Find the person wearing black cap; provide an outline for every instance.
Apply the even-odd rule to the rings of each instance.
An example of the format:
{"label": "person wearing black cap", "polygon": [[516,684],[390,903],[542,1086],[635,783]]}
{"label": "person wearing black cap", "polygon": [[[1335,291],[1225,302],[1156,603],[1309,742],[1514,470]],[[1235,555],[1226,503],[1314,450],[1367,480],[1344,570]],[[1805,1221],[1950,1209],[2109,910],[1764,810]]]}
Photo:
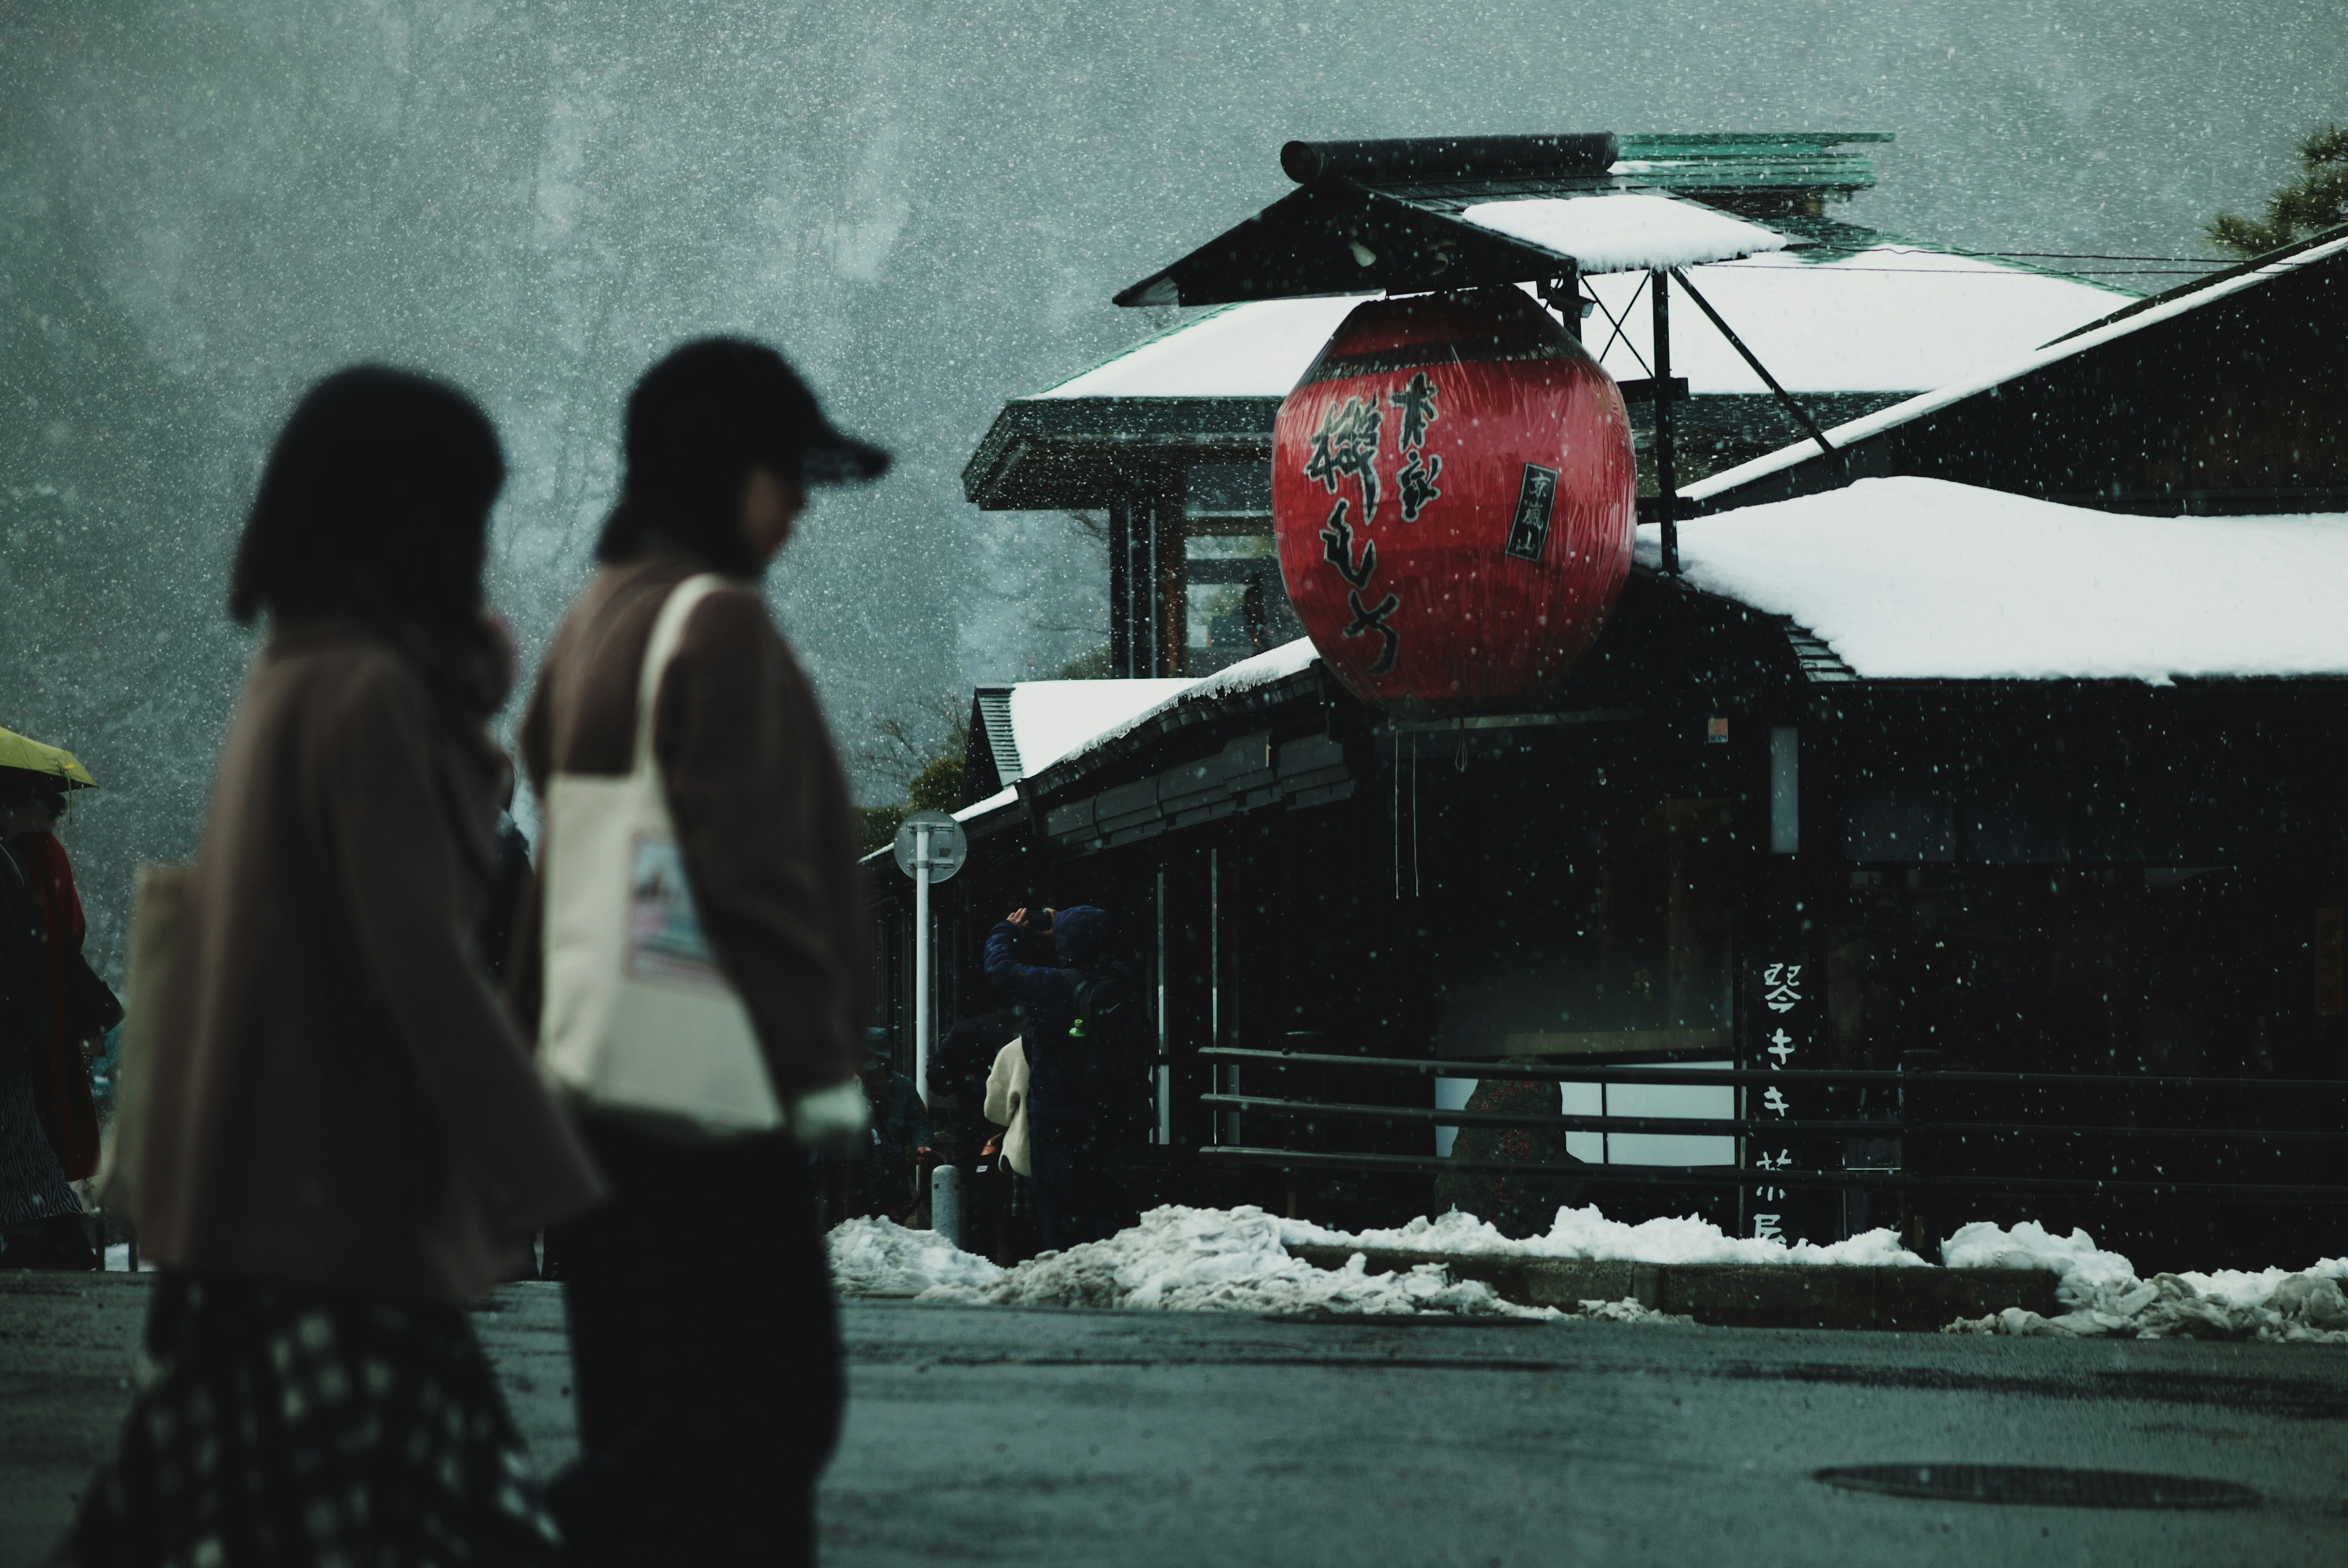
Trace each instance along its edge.
{"label": "person wearing black cap", "polygon": [[[599,542],[602,568],[557,631],[519,738],[525,770],[542,800],[554,774],[624,775],[632,764],[641,672],[660,609],[685,579],[713,571],[731,580],[697,601],[655,691],[652,749],[704,937],[747,1012],[791,1131],[695,1144],[582,1112],[584,1133],[613,1189],[608,1204],[551,1236],[566,1291],[582,1456],[554,1485],[555,1512],[579,1560],[591,1564],[784,1564],[813,1561],[813,1483],[836,1442],[842,1396],[838,1328],[804,1144],[860,1128],[866,966],[853,806],[812,688],[770,618],[757,580],[789,538],[811,487],[878,478],[889,455],[839,433],[779,354],[750,341],[718,337],[685,344],[646,373],[626,406],[623,490]],[[533,899],[518,933],[510,981],[518,1008],[535,1021],[543,981],[542,919]]]}

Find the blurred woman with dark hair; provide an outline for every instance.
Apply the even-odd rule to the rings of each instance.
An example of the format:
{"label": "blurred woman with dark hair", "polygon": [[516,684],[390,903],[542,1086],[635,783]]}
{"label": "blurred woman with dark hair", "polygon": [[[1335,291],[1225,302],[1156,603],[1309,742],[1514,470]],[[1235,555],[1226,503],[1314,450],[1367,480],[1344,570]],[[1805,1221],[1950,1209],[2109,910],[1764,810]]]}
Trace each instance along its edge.
{"label": "blurred woman with dark hair", "polygon": [[83,1564],[552,1562],[560,1547],[463,1304],[516,1272],[532,1233],[592,1204],[599,1181],[478,963],[476,934],[493,870],[500,758],[484,726],[509,692],[512,653],[480,599],[488,512],[504,477],[497,438],[478,407],[447,385],[397,371],[361,367],[329,377],[304,395],[272,452],[235,564],[231,613],[270,621],[221,756],[142,1088],[138,1225],[144,1250],[160,1267],[145,1333],[141,1382],[115,1461],[95,1479],[61,1561]]}

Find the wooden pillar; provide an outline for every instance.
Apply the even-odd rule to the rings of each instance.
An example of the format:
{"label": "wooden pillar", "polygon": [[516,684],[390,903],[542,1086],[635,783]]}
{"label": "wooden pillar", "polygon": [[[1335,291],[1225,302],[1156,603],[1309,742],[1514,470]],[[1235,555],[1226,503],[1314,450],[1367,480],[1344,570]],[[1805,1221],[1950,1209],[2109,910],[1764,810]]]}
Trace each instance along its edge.
{"label": "wooden pillar", "polygon": [[1111,676],[1128,679],[1134,675],[1135,621],[1132,612],[1132,548],[1136,508],[1128,501],[1111,503],[1107,513],[1109,568],[1109,658]]}
{"label": "wooden pillar", "polygon": [[1110,661],[1112,675],[1118,678],[1167,678],[1182,673],[1187,630],[1187,601],[1185,476],[1179,468],[1156,476],[1108,508],[1110,570]]}
{"label": "wooden pillar", "polygon": [[1183,675],[1187,641],[1187,471],[1179,468],[1171,471],[1154,490],[1151,501],[1152,579],[1157,648],[1152,673],[1164,678]]}

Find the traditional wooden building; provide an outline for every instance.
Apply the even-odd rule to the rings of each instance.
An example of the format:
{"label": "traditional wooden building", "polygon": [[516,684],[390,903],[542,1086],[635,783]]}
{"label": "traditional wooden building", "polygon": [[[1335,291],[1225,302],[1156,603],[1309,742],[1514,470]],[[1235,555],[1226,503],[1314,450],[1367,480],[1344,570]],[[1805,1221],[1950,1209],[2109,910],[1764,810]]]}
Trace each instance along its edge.
{"label": "traditional wooden building", "polygon": [[[1561,1082],[1560,1132],[1583,1179],[1540,1175],[1536,1196],[1597,1196],[1612,1214],[1699,1209],[1747,1233],[1828,1236],[1903,1217],[1921,1236],[1972,1217],[2083,1223],[2150,1267],[2287,1261],[2343,1247],[2336,1171],[2348,1067],[2341,910],[2348,905],[2348,828],[2336,738],[2348,716],[2348,500],[2338,439],[2348,382],[2342,234],[2010,351],[2006,360],[1695,483],[1673,561],[1655,526],[1596,647],[1560,692],[1522,710],[1414,721],[1348,695],[1302,639],[1254,652],[1272,619],[1197,678],[983,688],[974,702],[969,868],[940,895],[942,1012],[969,999],[983,930],[1014,905],[1095,902],[1117,913],[1158,1005],[1156,1193],[1169,1198],[1298,1204],[1333,1221],[1398,1220],[1431,1206],[1476,1084],[1519,1070]],[[1046,460],[1044,414],[1006,412],[972,465],[974,500],[1127,507],[1126,549],[1149,507],[1166,507],[1159,550],[1217,540],[1188,519],[1251,519],[1244,475],[1271,422],[1185,446],[1184,422],[1277,403],[1265,333],[1241,325],[1244,305],[1170,333],[1071,383],[1105,422]],[[895,878],[875,881],[885,1006],[905,1017],[905,901]],[[1200,640],[1171,630],[1163,608],[1126,614],[1128,667],[1144,627],[1164,670]],[[1211,1054],[1234,1048],[1432,1064],[1418,1071],[1360,1071]],[[1883,1075],[1900,1067],[1958,1075],[1929,1115]],[[1731,300],[1729,278],[1763,261],[1692,268],[1700,289]],[[1120,488],[1131,476],[1173,472],[1174,489]]]}

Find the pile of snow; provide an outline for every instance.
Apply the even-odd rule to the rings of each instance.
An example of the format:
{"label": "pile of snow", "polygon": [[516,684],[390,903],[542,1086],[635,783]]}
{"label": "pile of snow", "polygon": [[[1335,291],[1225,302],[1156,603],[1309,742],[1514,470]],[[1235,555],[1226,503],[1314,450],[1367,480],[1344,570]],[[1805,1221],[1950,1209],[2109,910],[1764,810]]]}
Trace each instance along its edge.
{"label": "pile of snow", "polygon": [[[1008,1270],[958,1249],[933,1232],[910,1230],[885,1219],[848,1220],[829,1236],[833,1275],[842,1295],[911,1296],[927,1302],[1277,1314],[1446,1315],[1647,1323],[1688,1322],[1631,1301],[1584,1300],[1572,1314],[1509,1303],[1484,1282],[1457,1279],[1440,1261],[1372,1276],[1364,1253],[1393,1250],[1432,1255],[1601,1260],[1665,1265],[1712,1264],[1931,1267],[1883,1229],[1828,1245],[1731,1236],[1693,1216],[1626,1225],[1606,1219],[1595,1206],[1560,1210],[1549,1234],[1516,1239],[1458,1210],[1393,1229],[1344,1232],[1272,1215],[1252,1205],[1223,1210],[1164,1205],[1112,1238],[1044,1255]],[[2127,1257],[2098,1249],[2084,1230],[2057,1237],[2032,1221],[2007,1229],[1980,1221],[1960,1228],[1941,1248],[1946,1267],[2042,1268],[2058,1275],[2057,1299],[2070,1310],[2052,1319],[2019,1307],[1949,1325],[1948,1332],[2050,1336],[2197,1337],[2348,1344],[2348,1258],[2322,1260],[2309,1270],[2163,1274],[2143,1281]],[[1344,1268],[1315,1267],[1289,1250],[1308,1245],[1354,1248]]]}
{"label": "pile of snow", "polygon": [[1282,1221],[1284,1239],[1293,1245],[1341,1245],[1466,1255],[1636,1262],[1649,1264],[1763,1264],[1926,1266],[1926,1261],[1900,1245],[1895,1232],[1883,1227],[1828,1245],[1776,1239],[1730,1236],[1715,1225],[1693,1216],[1653,1219],[1634,1225],[1607,1219],[1595,1204],[1579,1209],[1560,1208],[1549,1234],[1523,1238],[1506,1237],[1489,1224],[1455,1209],[1437,1219],[1417,1218],[1398,1228],[1349,1233],[1333,1231],[1301,1221]]}
{"label": "pile of snow", "polygon": [[2096,1248],[2088,1233],[2075,1228],[2068,1237],[2054,1236],[2034,1222],[2024,1222],[2008,1230],[1984,1221],[1962,1225],[1941,1247],[1945,1266],[2043,1268],[2058,1274],[2057,1299],[2072,1310],[2052,1318],[2014,1307],[1978,1319],[1960,1319],[1945,1331],[2027,1336],[2251,1338],[2269,1341],[2348,1343],[2348,1301],[2341,1283],[2348,1278],[2348,1258],[2321,1260],[2310,1269],[2166,1273],[2140,1280],[2127,1257]]}
{"label": "pile of snow", "polygon": [[[1841,488],[1692,519],[1679,526],[1680,559],[1689,585],[1791,620],[1818,635],[1860,677],[1889,679],[2132,679],[2162,685],[2176,677],[2307,676],[2348,674],[2348,630],[2338,585],[2348,579],[2348,528],[2340,516],[2157,518],[2119,515],[1921,477],[1865,478]],[[1636,557],[1650,567],[1660,563],[1660,529],[1641,528]]]}
{"label": "pile of snow", "polygon": [[1641,1304],[1635,1297],[1625,1297],[1618,1301],[1583,1300],[1579,1305],[1579,1312],[1570,1315],[1585,1320],[1655,1325],[1694,1326],[1695,1320],[1692,1316],[1667,1313]]}
{"label": "pile of snow", "polygon": [[1152,1210],[1136,1225],[1108,1239],[1040,1255],[986,1282],[942,1283],[923,1292],[920,1299],[1012,1305],[1289,1314],[1317,1311],[1387,1315],[1437,1313],[1502,1317],[1550,1317],[1559,1313],[1509,1304],[1482,1282],[1454,1280],[1440,1265],[1425,1264],[1403,1272],[1370,1276],[1358,1255],[1343,1270],[1322,1269],[1289,1255],[1283,1242],[1292,1225],[1252,1205],[1217,1211],[1170,1205]]}
{"label": "pile of snow", "polygon": [[[1372,1276],[1361,1252],[1390,1249],[1437,1255],[1617,1260],[1653,1263],[1778,1263],[1806,1265],[1925,1265],[1882,1229],[1828,1246],[1733,1236],[1697,1218],[1657,1219],[1632,1225],[1607,1220],[1597,1208],[1560,1209],[1551,1232],[1531,1238],[1509,1238],[1474,1216],[1456,1211],[1395,1229],[1348,1233],[1270,1214],[1252,1205],[1220,1211],[1170,1205],[1153,1210],[1116,1237],[1047,1254],[1007,1270],[953,1248],[934,1233],[908,1231],[885,1220],[848,1221],[830,1236],[834,1275],[843,1294],[917,1294],[921,1299],[1009,1305],[1279,1313],[1447,1314],[1519,1317],[1577,1317],[1624,1322],[1683,1322],[1631,1302],[1588,1301],[1571,1315],[1511,1304],[1483,1282],[1456,1279],[1440,1262]],[[1344,1269],[1318,1268],[1288,1250],[1309,1245],[1357,1248]]]}
{"label": "pile of snow", "polygon": [[989,1259],[962,1251],[934,1231],[909,1229],[885,1218],[852,1218],[839,1225],[826,1237],[836,1287],[843,1295],[913,1295],[935,1287],[983,1286],[999,1278],[1004,1272]]}

